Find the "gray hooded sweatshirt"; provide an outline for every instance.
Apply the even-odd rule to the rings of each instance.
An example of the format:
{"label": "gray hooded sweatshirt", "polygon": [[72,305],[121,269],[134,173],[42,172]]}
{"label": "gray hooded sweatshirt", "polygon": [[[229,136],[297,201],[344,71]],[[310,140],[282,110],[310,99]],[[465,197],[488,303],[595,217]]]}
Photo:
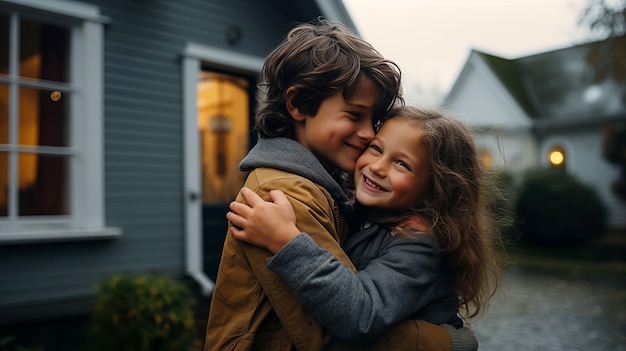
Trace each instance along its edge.
{"label": "gray hooded sweatshirt", "polygon": [[[327,171],[313,154],[296,141],[288,138],[261,138],[248,154],[240,163],[239,167],[241,171],[250,171],[257,168],[264,167],[277,169],[298,175],[306,178],[324,187],[338,204],[343,215],[349,220],[354,214],[354,210],[353,205],[345,192],[336,179]],[[340,170],[335,173],[340,174]]]}

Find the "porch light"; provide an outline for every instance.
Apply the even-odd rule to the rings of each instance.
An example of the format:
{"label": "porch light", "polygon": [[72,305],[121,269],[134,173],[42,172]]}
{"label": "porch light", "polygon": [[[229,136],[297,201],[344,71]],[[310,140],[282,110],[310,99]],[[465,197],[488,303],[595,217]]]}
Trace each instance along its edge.
{"label": "porch light", "polygon": [[548,156],[550,164],[554,167],[561,167],[565,166],[565,159],[566,161],[565,153],[563,149],[559,147],[554,147],[549,151]]}

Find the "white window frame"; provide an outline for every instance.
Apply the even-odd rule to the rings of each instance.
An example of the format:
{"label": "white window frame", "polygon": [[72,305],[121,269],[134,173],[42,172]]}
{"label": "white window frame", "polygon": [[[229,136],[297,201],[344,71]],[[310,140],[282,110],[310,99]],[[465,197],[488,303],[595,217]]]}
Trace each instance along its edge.
{"label": "white window frame", "polygon": [[[69,89],[71,93],[69,122],[70,132],[70,147],[66,148],[69,152],[69,214],[65,216],[16,216],[0,217],[0,245],[5,244],[65,240],[79,240],[114,237],[121,235],[121,229],[104,226],[104,195],[103,140],[104,131],[103,116],[104,26],[108,19],[100,15],[99,8],[93,5],[74,1],[58,0],[0,0],[0,6],[9,10],[9,16],[16,14],[39,18],[46,22],[61,24],[70,27],[70,59],[71,63]],[[9,81],[18,77],[9,76]]]}

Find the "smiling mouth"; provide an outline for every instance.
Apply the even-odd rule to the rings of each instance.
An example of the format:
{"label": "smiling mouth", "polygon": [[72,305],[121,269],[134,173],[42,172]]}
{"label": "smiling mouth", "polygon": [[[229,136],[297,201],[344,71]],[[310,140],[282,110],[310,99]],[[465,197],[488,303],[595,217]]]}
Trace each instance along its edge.
{"label": "smiling mouth", "polygon": [[367,186],[375,190],[383,191],[387,191],[385,189],[380,186],[376,183],[372,181],[372,180],[365,176],[363,176],[364,182]]}
{"label": "smiling mouth", "polygon": [[365,147],[360,147],[354,144],[349,143],[345,143],[346,145],[354,150],[359,153],[359,156],[365,149]]}

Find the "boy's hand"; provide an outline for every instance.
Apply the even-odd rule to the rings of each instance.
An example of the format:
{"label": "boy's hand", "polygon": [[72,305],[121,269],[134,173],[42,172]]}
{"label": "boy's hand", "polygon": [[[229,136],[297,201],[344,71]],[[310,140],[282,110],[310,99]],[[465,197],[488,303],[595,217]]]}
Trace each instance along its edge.
{"label": "boy's hand", "polygon": [[278,251],[300,233],[296,225],[296,217],[292,206],[285,194],[279,190],[273,190],[269,192],[272,202],[266,202],[249,188],[243,187],[241,193],[247,203],[231,202],[230,206],[231,212],[227,213],[226,217],[232,223],[231,232],[236,239],[258,246],[263,247],[274,253]]}

